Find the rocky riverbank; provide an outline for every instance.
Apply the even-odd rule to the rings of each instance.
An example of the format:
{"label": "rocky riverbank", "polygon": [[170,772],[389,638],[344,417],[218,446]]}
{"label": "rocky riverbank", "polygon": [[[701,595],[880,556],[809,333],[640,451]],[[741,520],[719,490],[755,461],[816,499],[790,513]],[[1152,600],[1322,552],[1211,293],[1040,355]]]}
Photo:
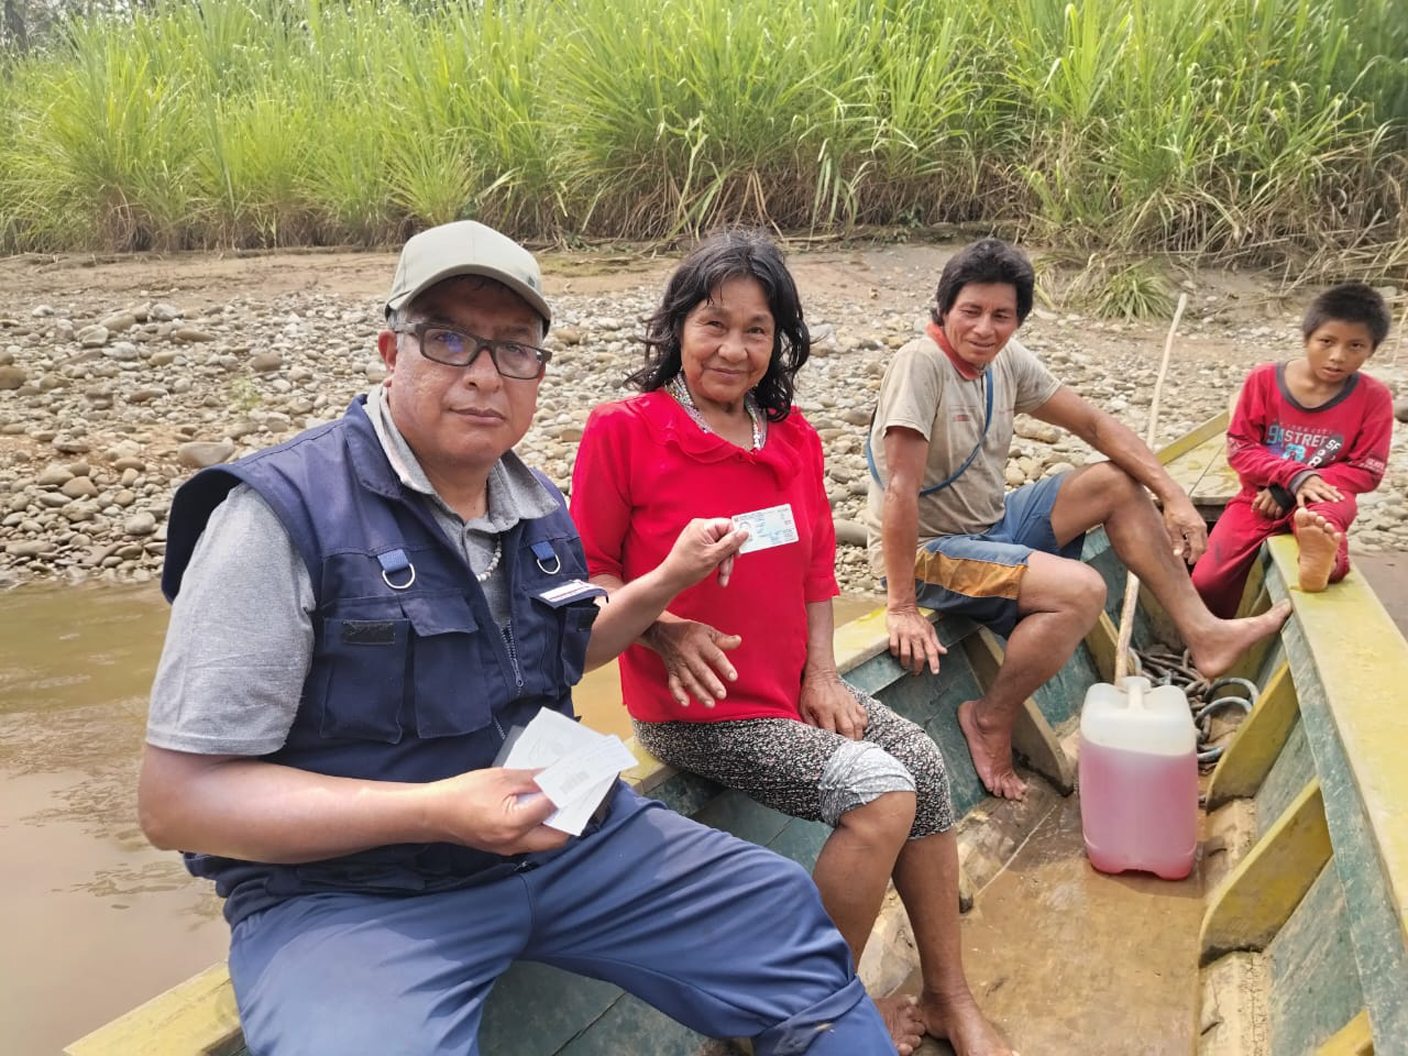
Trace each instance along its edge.
{"label": "rocky riverbank", "polygon": [[[83,577],[144,581],[159,573],[172,491],[197,468],[242,456],[340,414],[352,397],[384,377],[375,349],[380,301],[373,295],[318,288],[318,260],[309,259],[306,290],[223,292],[209,281],[122,296],[110,288],[50,288],[44,297],[0,293],[0,582]],[[799,381],[798,401],[826,443],[829,491],[841,538],[837,567],[846,591],[874,591],[856,521],[866,491],[863,436],[887,359],[918,329],[944,250],[929,246],[933,261],[910,254],[897,264],[875,249],[856,267],[857,282],[844,281],[849,257],[793,257],[817,343]],[[639,362],[638,320],[654,306],[661,283],[628,274],[584,294],[550,286],[557,315],[550,343],[555,351],[534,427],[519,450],[565,488],[583,423],[592,405],[623,395],[620,378]],[[1167,441],[1223,408],[1251,363],[1293,356],[1299,347],[1298,308],[1196,285],[1180,337],[1176,368],[1164,392],[1159,433]],[[1067,383],[1143,433],[1165,325],[1099,322],[1039,308],[1021,336]],[[1352,542],[1361,551],[1408,549],[1408,444],[1400,427],[1384,487],[1363,499]],[[1012,486],[1083,463],[1091,453],[1081,442],[1035,420],[1021,419],[1007,476]],[[1394,362],[1394,335],[1367,368],[1402,393],[1408,393],[1408,363]],[[365,258],[369,288],[378,288],[390,272],[385,255]]]}

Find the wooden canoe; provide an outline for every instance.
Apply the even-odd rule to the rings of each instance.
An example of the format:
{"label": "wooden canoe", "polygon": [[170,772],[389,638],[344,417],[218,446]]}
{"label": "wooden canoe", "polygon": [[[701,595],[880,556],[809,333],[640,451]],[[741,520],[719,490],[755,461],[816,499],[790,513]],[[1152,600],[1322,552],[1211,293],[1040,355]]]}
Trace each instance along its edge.
{"label": "wooden canoe", "polygon": [[[1034,1022],[1049,1019],[1066,1033],[1012,1029],[1016,1041],[1049,1053],[1198,1053],[1202,1056],[1408,1055],[1408,711],[1399,700],[1408,684],[1408,644],[1357,573],[1320,595],[1295,590],[1295,543],[1285,536],[1271,541],[1247,587],[1247,612],[1290,597],[1295,611],[1280,635],[1243,657],[1238,672],[1259,686],[1258,702],[1205,783],[1207,808],[1198,883],[1177,889],[1179,901],[1198,898],[1188,922],[1181,978],[1167,982],[1186,1028],[1169,1032],[1131,1026],[1119,1016],[1138,1001],[1074,996],[1060,969],[1045,990],[1030,982],[1022,1014]],[[942,619],[936,623],[948,652],[938,676],[905,674],[889,655],[880,609],[837,629],[836,650],[845,677],[925,727],[944,751],[960,826],[964,900],[978,899],[979,912],[1037,830],[1074,787],[1076,728],[1086,687],[1113,677],[1114,617],[1125,575],[1102,532],[1093,532],[1083,556],[1108,582],[1109,610],[1061,672],[1028,701],[1015,735],[1020,758],[1035,778],[1026,805],[995,804],[974,774],[955,716],[956,704],[979,695],[1002,658],[1001,640],[963,620]],[[493,990],[481,1032],[482,1052],[528,1056],[699,1052],[708,1042],[614,986],[527,962],[515,964]],[[232,1056],[245,1052],[227,971],[221,963],[68,1046],[69,1056]],[[772,848],[810,867],[829,829],[788,818],[692,775],[673,772],[633,745],[640,764],[625,778],[682,813]],[[1160,456],[1210,520],[1236,488],[1223,454],[1224,414],[1170,445]],[[871,989],[886,990],[904,981],[915,965],[903,913],[891,895],[860,969]],[[1114,982],[1143,956],[1134,944],[1145,923],[1097,920],[1094,944],[1069,954],[1074,972],[1105,971]],[[1160,913],[1161,881],[1124,881],[1120,893],[1151,922]],[[1170,639],[1168,620],[1148,596],[1141,598],[1135,644]],[[1079,882],[1122,885],[1068,860]],[[1034,902],[1031,927],[1065,910]],[[979,991],[986,1008],[999,1001],[1003,977]],[[1025,951],[1019,946],[1001,954],[1019,967]]]}

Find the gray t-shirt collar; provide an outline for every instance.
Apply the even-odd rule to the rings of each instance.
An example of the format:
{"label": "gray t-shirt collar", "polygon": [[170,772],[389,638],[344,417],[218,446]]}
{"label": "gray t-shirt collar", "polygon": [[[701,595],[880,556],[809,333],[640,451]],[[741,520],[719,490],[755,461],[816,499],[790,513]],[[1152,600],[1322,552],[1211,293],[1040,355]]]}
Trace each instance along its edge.
{"label": "gray t-shirt collar", "polygon": [[[467,528],[492,533],[504,533],[522,520],[543,517],[559,509],[556,499],[514,452],[508,451],[492,467],[487,483],[486,514],[465,524]],[[368,392],[365,409],[388,460],[404,486],[429,497],[447,513],[455,513],[436,492],[409,445],[394,423],[383,386],[376,386]]]}

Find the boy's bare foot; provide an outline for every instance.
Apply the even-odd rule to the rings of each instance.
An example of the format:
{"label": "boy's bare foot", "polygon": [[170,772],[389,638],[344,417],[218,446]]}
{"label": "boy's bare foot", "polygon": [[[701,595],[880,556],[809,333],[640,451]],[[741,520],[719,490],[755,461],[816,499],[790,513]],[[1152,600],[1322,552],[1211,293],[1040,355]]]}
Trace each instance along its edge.
{"label": "boy's bare foot", "polygon": [[1328,584],[1343,536],[1328,520],[1318,513],[1302,508],[1296,510],[1293,517],[1293,528],[1299,548],[1299,587],[1307,592],[1319,592],[1324,590]]}
{"label": "boy's bare foot", "polygon": [[900,1056],[909,1056],[920,1045],[925,1027],[925,1022],[920,1012],[917,999],[910,995],[895,993],[886,997],[873,999]]}
{"label": "boy's bare foot", "polygon": [[1215,620],[1194,640],[1188,641],[1194,665],[1203,676],[1210,679],[1218,678],[1230,670],[1245,651],[1264,638],[1278,631],[1293,610],[1289,601],[1281,601],[1259,616],[1228,620]]}
{"label": "boy's bare foot", "polygon": [[1014,1049],[1006,1043],[982,1013],[970,993],[965,990],[961,995],[951,997],[928,991],[921,994],[919,1006],[926,1031],[935,1037],[947,1040],[958,1056],[1018,1056]]}
{"label": "boy's bare foot", "polygon": [[1011,729],[985,728],[977,710],[977,701],[970,700],[959,704],[958,719],[967,742],[976,772],[990,793],[1001,798],[1021,800],[1025,797],[1026,785],[1014,770],[1011,742]]}

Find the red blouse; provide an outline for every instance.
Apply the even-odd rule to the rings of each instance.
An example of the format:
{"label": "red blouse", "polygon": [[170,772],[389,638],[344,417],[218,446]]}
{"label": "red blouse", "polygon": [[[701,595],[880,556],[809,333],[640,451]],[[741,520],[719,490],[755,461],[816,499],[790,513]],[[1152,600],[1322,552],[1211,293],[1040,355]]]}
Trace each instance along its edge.
{"label": "red blouse", "polygon": [[659,565],[690,518],[729,516],[789,503],[799,540],[738,556],[729,586],[721,588],[713,575],[677,596],[668,611],[742,637],[742,644],[728,654],[739,676],[716,706],[680,708],[668,691],[665,667],[655,652],[635,644],[622,655],[620,665],[623,698],[630,714],[645,721],[715,721],[762,717],[798,717],[798,699],[807,650],[806,604],[830,599],[839,593],[834,572],[835,532],[824,484],[824,462],[819,436],[796,409],[783,421],[769,424],[763,449],[749,452],[698,427],[667,392],[657,391],[597,407],[587,421],[574,467],[570,509],[581,536],[591,575],[608,574],[628,582]]}

